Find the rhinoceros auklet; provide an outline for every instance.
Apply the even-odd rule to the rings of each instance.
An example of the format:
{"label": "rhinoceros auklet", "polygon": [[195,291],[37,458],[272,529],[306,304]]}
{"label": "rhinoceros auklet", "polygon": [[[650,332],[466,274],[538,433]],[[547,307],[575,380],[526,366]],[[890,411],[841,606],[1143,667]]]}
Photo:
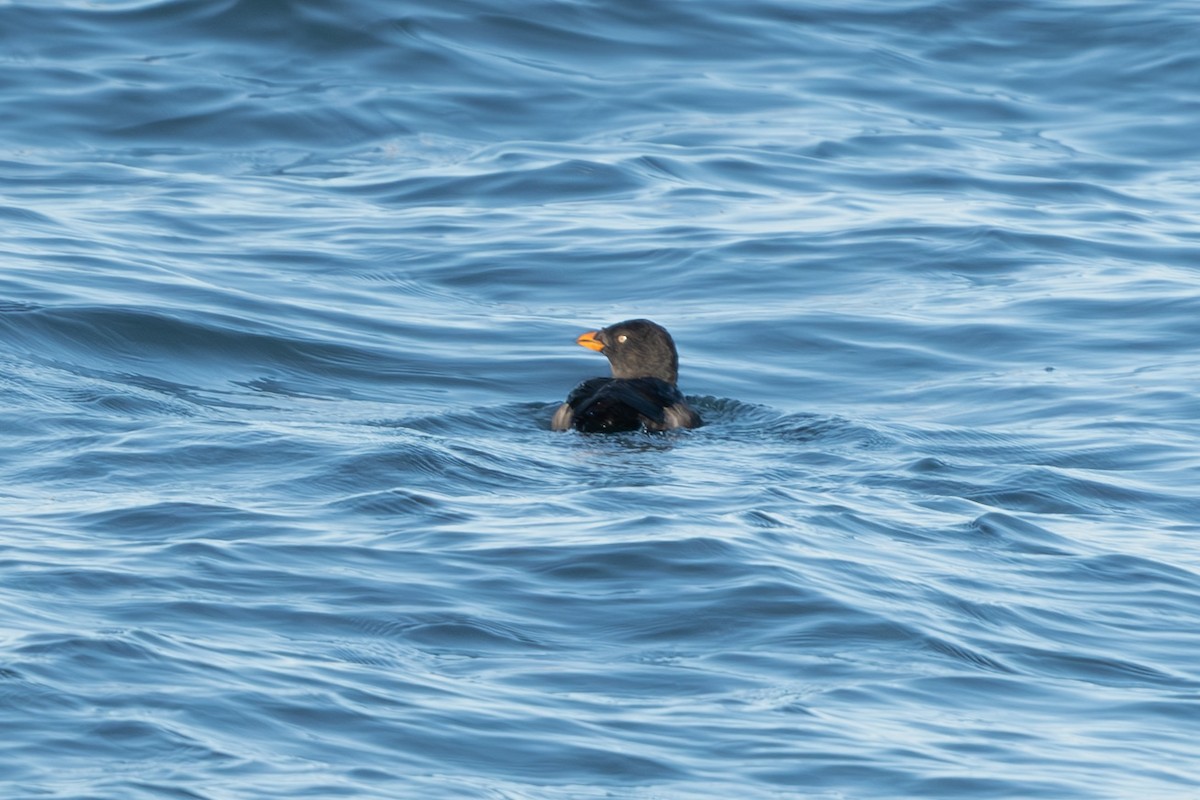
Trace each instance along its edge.
{"label": "rhinoceros auklet", "polygon": [[585,432],[614,432],[638,430],[661,431],[676,428],[694,428],[702,424],[699,415],[689,406],[677,387],[678,357],[673,340],[664,328],[649,320],[634,319],[582,334],[575,340],[579,345],[603,353],[611,364],[612,378],[598,377],[585,380],[574,389],[556,412],[551,423],[553,430],[560,431],[573,428]]}

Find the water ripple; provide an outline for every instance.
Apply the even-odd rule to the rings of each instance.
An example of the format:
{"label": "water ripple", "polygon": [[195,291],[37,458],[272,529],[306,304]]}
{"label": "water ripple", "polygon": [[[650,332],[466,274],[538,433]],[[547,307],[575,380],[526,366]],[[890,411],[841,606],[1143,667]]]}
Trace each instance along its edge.
{"label": "water ripple", "polygon": [[[0,5],[4,268],[0,273],[0,664],[4,796],[191,797],[794,797],[1114,798],[1194,795],[1200,574],[1196,391],[1196,10],[1189,4],[1074,3],[535,3],[519,13],[486,0],[404,6],[301,0],[143,0],[45,5],[21,0]],[[608,369],[603,357],[572,344],[582,330],[641,315],[668,326],[680,348],[680,386],[707,422],[695,431],[603,437],[550,431],[549,418],[574,384]]]}

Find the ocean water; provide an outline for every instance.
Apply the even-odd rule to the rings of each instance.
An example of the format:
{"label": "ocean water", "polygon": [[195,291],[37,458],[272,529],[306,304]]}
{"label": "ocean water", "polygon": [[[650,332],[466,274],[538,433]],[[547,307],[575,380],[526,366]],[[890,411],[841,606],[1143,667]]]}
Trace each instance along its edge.
{"label": "ocean water", "polygon": [[[20,799],[499,798],[1200,798],[1200,76],[1200,6],[1192,2],[912,0],[643,2],[447,0],[7,0],[0,12],[0,797]],[[605,359],[572,343],[582,330],[643,316],[670,328],[681,351],[681,387],[707,421],[696,431],[608,436],[550,432],[550,414],[577,381],[608,371]]]}

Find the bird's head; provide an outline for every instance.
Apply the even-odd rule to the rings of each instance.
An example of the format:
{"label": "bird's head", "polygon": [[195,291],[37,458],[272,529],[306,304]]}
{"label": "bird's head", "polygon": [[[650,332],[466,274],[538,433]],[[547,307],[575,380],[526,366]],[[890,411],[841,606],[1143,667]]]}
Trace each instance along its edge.
{"label": "bird's head", "polygon": [[602,329],[581,334],[576,340],[578,344],[601,353],[608,358],[614,378],[655,377],[674,385],[678,376],[678,357],[676,348],[670,334],[661,326],[644,318],[620,322]]}

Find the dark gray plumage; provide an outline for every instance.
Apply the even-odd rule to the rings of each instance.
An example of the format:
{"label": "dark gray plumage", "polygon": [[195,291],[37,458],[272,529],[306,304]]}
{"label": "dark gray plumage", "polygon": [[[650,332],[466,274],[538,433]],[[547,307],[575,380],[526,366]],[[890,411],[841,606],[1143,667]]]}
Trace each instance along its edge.
{"label": "dark gray plumage", "polygon": [[583,334],[576,340],[579,345],[601,352],[609,359],[612,378],[599,377],[586,380],[577,386],[555,413],[551,427],[555,430],[575,429],[586,432],[612,432],[636,430],[661,431],[676,428],[696,428],[702,423],[699,415],[689,406],[677,387],[678,357],[673,340],[664,328],[649,320],[635,319]]}

